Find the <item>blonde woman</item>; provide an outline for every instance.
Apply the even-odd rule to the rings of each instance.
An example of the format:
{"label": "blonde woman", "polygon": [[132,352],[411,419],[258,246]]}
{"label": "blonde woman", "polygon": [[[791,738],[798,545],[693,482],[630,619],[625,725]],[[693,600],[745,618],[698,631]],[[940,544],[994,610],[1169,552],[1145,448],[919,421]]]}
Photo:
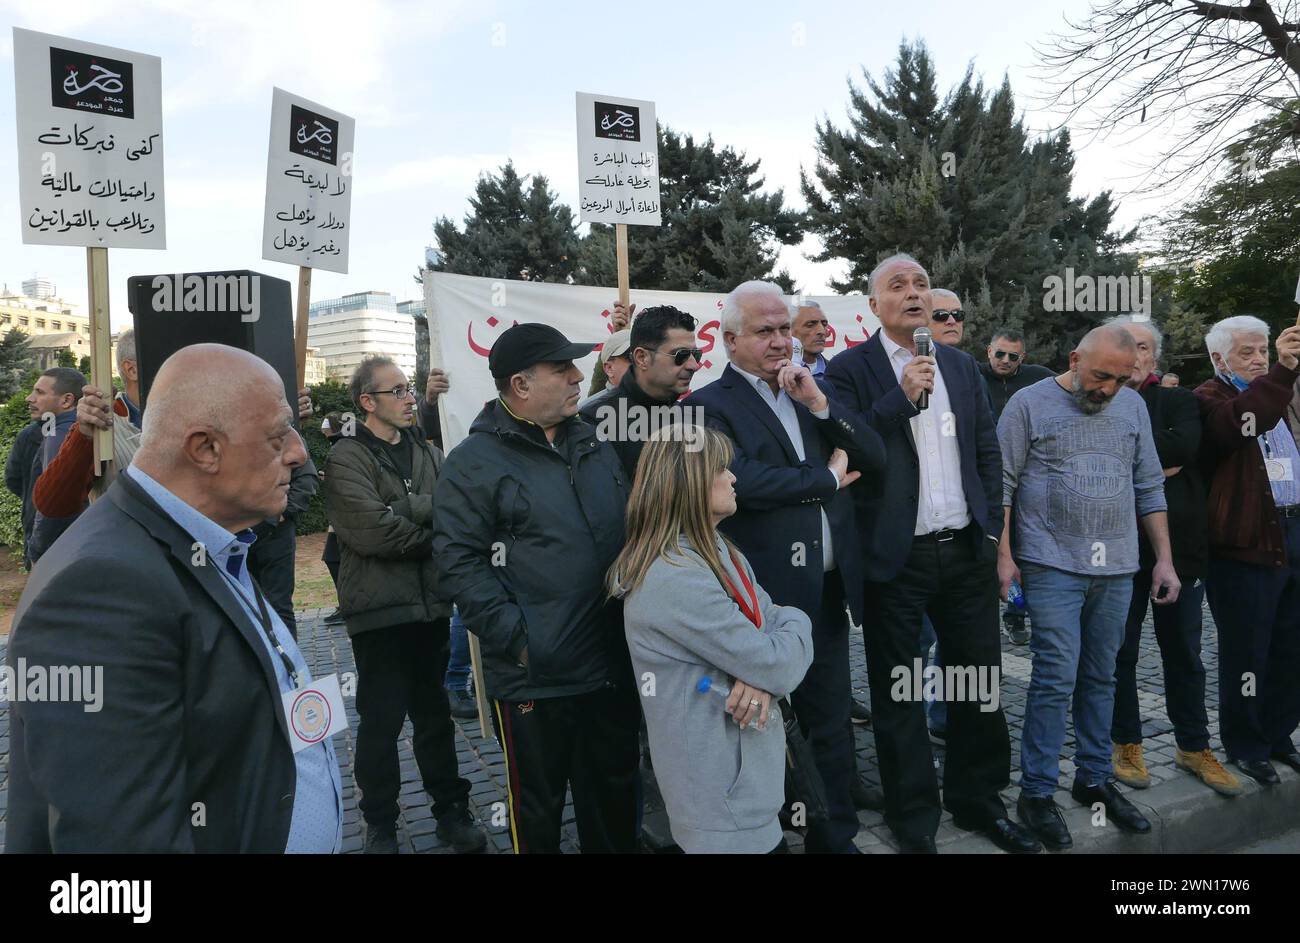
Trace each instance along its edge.
{"label": "blonde woman", "polygon": [[[776,699],[787,694],[800,683],[813,658],[810,620],[800,609],[776,606],[758,584],[748,563],[717,529],[718,523],[736,511],[731,443],[722,434],[694,426],[673,426],[655,435],[641,454],[626,516],[626,545],[609,571],[610,594],[623,597],[626,636],[642,699],[657,780],[666,805],[674,840],[688,853],[766,853],[785,849],[778,814],[784,798],[785,734]],[[705,678],[726,700],[700,688]]]}

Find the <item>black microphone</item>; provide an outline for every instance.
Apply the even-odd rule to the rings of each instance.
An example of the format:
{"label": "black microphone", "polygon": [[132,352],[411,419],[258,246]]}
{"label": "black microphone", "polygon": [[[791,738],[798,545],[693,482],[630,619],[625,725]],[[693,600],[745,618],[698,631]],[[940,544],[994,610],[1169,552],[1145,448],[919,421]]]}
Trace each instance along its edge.
{"label": "black microphone", "polygon": [[[924,325],[915,329],[913,336],[917,356],[933,356],[932,331]],[[922,390],[916,404],[919,411],[928,409],[929,391]]]}

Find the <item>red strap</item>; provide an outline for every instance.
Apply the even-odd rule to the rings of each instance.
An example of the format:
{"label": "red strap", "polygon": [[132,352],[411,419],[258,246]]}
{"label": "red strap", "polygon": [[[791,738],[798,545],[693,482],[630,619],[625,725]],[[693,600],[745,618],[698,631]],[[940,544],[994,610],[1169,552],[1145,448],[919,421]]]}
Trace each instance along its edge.
{"label": "red strap", "polygon": [[728,590],[742,612],[757,629],[762,629],[762,615],[759,609],[756,590],[746,573],[745,569],[736,559],[733,552],[731,558],[732,562],[740,576],[748,597],[748,603],[725,573],[723,574]]}

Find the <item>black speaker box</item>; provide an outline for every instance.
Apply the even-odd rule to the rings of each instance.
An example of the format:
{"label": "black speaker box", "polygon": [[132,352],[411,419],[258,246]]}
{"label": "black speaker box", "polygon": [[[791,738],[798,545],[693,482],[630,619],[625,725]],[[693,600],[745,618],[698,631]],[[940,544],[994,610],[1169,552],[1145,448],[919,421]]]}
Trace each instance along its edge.
{"label": "black speaker box", "polygon": [[128,306],[134,318],[142,410],[147,404],[150,387],[162,363],[181,347],[199,343],[219,343],[245,350],[262,358],[274,368],[283,380],[286,399],[297,417],[297,394],[291,289],[289,281],[245,270],[129,277],[128,282]]}

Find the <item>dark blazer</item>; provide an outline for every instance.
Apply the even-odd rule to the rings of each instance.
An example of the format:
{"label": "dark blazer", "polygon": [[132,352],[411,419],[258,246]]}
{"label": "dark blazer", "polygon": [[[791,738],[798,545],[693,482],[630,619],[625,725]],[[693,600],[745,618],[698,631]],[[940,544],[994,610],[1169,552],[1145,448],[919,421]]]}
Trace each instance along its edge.
{"label": "dark blazer", "polygon": [[[864,566],[867,580],[882,582],[894,578],[904,566],[913,541],[919,500],[919,462],[909,420],[919,411],[908,401],[889,364],[879,330],[867,341],[833,357],[825,375],[842,405],[857,412],[883,439],[889,459],[881,476],[864,476],[851,487],[862,535]],[[984,381],[973,356],[947,346],[936,344],[935,355],[950,399],[960,453],[963,490],[973,521],[985,535],[1001,536],[1003,525],[1001,453]]]}
{"label": "dark blazer", "polygon": [[[7,655],[9,666],[102,665],[101,710],[87,713],[83,704],[12,700],[6,852],[283,852],[289,832],[297,777],[274,671],[257,626],[247,616],[213,561],[194,566],[193,540],[132,480],[120,474],[105,496],[82,514],[36,566],[18,605]],[[195,826],[196,803],[201,803],[206,825]]]}
{"label": "dark blazer", "polygon": [[[1150,382],[1138,390],[1148,409],[1154,441],[1162,468],[1181,467],[1181,472],[1165,479],[1164,488],[1168,509],[1168,525],[1175,569],[1184,584],[1205,576],[1208,559],[1207,528],[1207,493],[1198,459],[1202,428],[1198,401],[1192,391],[1185,388],[1165,388],[1154,382]],[[1154,552],[1143,528],[1139,527],[1140,566],[1146,571],[1155,565]]]}
{"label": "dark blazer", "polygon": [[[737,513],[721,523],[720,529],[742,549],[762,586],[778,605],[796,606],[816,620],[820,606],[823,579],[821,509],[825,509],[830,526],[835,562],[839,569],[853,617],[859,625],[864,620],[863,585],[860,544],[848,489],[838,490],[826,466],[836,446],[848,452],[850,468],[875,475],[884,467],[885,449],[880,437],[837,402],[829,387],[818,381],[829,402],[829,418],[821,421],[799,402],[794,403],[804,441],[805,460],[801,463],[778,417],[747,380],[728,364],[720,378],[689,395],[686,406],[703,408],[706,424],[728,435],[737,449],[731,469],[736,476]],[[797,542],[804,546],[802,566],[797,564]]]}

